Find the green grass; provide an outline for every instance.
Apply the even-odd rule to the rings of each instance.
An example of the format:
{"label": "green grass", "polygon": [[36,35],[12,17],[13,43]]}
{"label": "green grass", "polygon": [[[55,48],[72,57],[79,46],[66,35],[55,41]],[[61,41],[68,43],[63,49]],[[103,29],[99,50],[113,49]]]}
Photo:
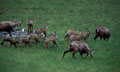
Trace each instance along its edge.
{"label": "green grass", "polygon": [[[120,5],[120,1],[118,0],[1,0],[0,3],[0,12],[4,14],[0,14],[0,21],[4,21],[8,20],[13,21],[23,20],[23,27],[27,27],[26,24],[27,24],[27,20],[32,19],[34,22],[34,29],[39,27],[43,27],[43,26],[46,22],[48,25],[47,33],[49,34],[53,31],[56,31],[58,35],[57,41],[58,45],[58,47],[55,46],[51,44],[49,45],[48,49],[45,49],[45,43],[43,40],[40,44],[36,45],[33,41],[32,46],[25,47],[21,43],[18,48],[13,48],[15,47],[9,48],[9,43],[5,43],[5,45],[1,46],[0,47],[0,72],[120,72],[120,47],[119,49],[120,41],[119,37],[120,33],[120,8],[119,10]],[[105,26],[109,28],[111,32],[111,37],[109,41],[105,41],[98,39],[95,42],[93,39],[95,35],[94,34],[90,35],[89,39],[87,41],[89,47],[94,49],[95,50],[95,54],[93,58],[90,58],[90,55],[89,57],[85,59],[80,57],[79,53],[75,54],[75,59],[72,58],[71,53],[66,54],[65,58],[61,60],[62,53],[68,48],[68,44],[67,41],[64,41],[64,35],[67,29],[74,29],[75,25],[79,31],[83,31],[86,27],[90,30],[89,31],[94,33],[95,28],[98,26]]]}

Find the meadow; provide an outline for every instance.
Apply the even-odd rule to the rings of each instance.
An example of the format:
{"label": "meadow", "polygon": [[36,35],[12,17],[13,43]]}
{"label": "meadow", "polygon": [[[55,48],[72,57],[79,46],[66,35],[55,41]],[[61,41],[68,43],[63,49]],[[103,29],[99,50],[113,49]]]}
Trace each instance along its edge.
{"label": "meadow", "polygon": [[[55,30],[58,36],[57,41],[58,47],[54,46],[53,44],[49,44],[48,49],[45,48],[45,44],[44,40],[40,40],[42,42],[37,45],[36,46],[35,42],[31,42],[32,46],[28,46],[26,47],[21,43],[18,48],[13,47],[9,48],[9,43],[5,43],[2,47],[0,44],[0,72],[120,72],[120,38],[119,40],[120,34],[120,0],[0,0],[0,21],[12,21],[17,22],[15,21],[23,20],[23,24],[21,28],[27,28],[27,21],[29,20],[33,20],[34,22],[34,29],[38,28],[39,27],[43,27],[43,25],[47,23],[48,25],[47,34],[49,34]],[[92,59],[89,55],[88,58],[81,58],[78,52],[73,60],[72,56],[72,53],[67,53],[64,59],[61,58],[63,53],[68,47],[68,43],[64,38],[64,37],[66,30],[71,29],[73,30],[75,26],[77,26],[77,30],[82,31],[86,28],[92,33],[86,42],[89,46],[91,48],[95,50],[95,53],[93,58]],[[94,40],[95,32],[95,28],[99,26],[105,26],[109,28],[111,33],[111,37],[109,41],[99,40],[101,39]],[[0,41],[2,40],[1,38]]]}

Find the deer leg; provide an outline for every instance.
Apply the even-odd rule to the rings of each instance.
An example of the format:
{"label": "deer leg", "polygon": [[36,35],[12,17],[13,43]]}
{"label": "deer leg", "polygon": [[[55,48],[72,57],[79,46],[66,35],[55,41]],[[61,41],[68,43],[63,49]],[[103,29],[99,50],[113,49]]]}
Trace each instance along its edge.
{"label": "deer leg", "polygon": [[86,57],[88,57],[88,53],[87,52]]}
{"label": "deer leg", "polygon": [[48,48],[48,42],[46,42],[46,48]]}
{"label": "deer leg", "polygon": [[15,48],[17,48],[17,44],[14,44]]}
{"label": "deer leg", "polygon": [[95,35],[94,40],[96,40],[99,36],[97,33],[96,36]]}
{"label": "deer leg", "polygon": [[81,52],[79,52],[79,53],[82,59],[82,57],[83,57]]}
{"label": "deer leg", "polygon": [[56,41],[53,41],[53,45],[54,43],[57,47],[57,45]]}
{"label": "deer leg", "polygon": [[65,54],[69,52],[70,52],[74,51],[71,49],[67,49],[69,50],[65,50],[63,54],[62,58],[64,58]]}
{"label": "deer leg", "polygon": [[25,48],[27,44],[28,43],[25,43]]}
{"label": "deer leg", "polygon": [[75,53],[76,55],[77,50],[75,50],[74,52],[73,50],[72,57],[74,58]]}
{"label": "deer leg", "polygon": [[1,43],[2,46],[4,43],[4,39]]}
{"label": "deer leg", "polygon": [[100,36],[101,41],[102,40],[102,36]]}

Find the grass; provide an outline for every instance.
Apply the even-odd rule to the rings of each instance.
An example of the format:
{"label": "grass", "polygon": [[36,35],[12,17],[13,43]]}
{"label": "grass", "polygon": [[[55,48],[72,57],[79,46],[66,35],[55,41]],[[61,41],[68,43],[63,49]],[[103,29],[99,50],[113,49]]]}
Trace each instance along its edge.
{"label": "grass", "polygon": [[[32,46],[28,46],[26,47],[25,48],[23,44],[20,44],[18,48],[13,48],[15,47],[9,48],[9,43],[5,43],[5,45],[1,46],[0,47],[0,72],[120,72],[120,47],[119,49],[120,41],[119,37],[120,33],[120,8],[119,10],[120,5],[120,1],[118,0],[1,0],[0,3],[0,13],[4,13],[0,15],[0,21],[4,21],[8,20],[13,21],[23,20],[23,27],[27,27],[27,20],[32,19],[34,22],[34,29],[39,27],[43,27],[43,26],[46,22],[48,25],[47,33],[49,34],[53,31],[56,31],[58,35],[57,42],[59,47],[57,47],[51,44],[49,45],[48,49],[45,49],[45,45],[44,41],[37,45],[33,42],[32,41]],[[66,54],[65,58],[61,60],[62,53],[68,48],[68,44],[67,41],[64,41],[64,35],[67,29],[74,29],[75,25],[79,31],[83,31],[86,27],[90,30],[89,31],[94,33],[95,28],[98,26],[105,26],[109,28],[111,32],[111,37],[109,41],[105,41],[98,39],[95,42],[93,39],[95,35],[91,34],[87,42],[90,48],[93,48],[95,51],[94,59],[89,57],[85,59],[80,57],[79,53],[75,54],[75,59],[72,58],[71,53]]]}

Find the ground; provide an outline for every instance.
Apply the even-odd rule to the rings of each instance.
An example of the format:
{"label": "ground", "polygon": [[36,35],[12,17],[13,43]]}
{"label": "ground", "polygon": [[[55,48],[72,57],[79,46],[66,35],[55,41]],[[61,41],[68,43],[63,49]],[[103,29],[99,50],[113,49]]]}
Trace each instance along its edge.
{"label": "ground", "polygon": [[[0,21],[12,21],[16,22],[22,19],[23,23],[22,27],[26,28],[27,26],[27,21],[29,20],[33,20],[34,22],[34,29],[39,27],[43,27],[44,24],[48,24],[47,34],[49,34],[55,30],[58,36],[57,40],[58,46],[59,47],[57,47],[52,44],[49,45],[47,50],[45,47],[45,43],[43,39],[37,46],[33,41],[31,46],[24,47],[24,44],[20,43],[18,48],[13,48],[15,47],[9,48],[9,43],[6,43],[2,46],[0,46],[0,72],[120,72],[120,47],[119,49],[120,41],[119,37],[120,33],[120,8],[119,10],[120,5],[120,1],[118,0],[0,0]],[[92,33],[86,42],[89,46],[91,48],[95,50],[95,53],[93,58],[90,57],[86,58],[81,58],[78,52],[77,54],[76,54],[74,59],[71,57],[72,53],[70,53],[66,54],[65,58],[63,60],[61,57],[63,53],[68,47],[68,43],[64,38],[64,37],[66,30],[71,29],[73,30],[76,25],[77,29],[77,30],[82,31],[86,28]],[[98,26],[105,26],[109,28],[111,33],[111,36],[109,41],[105,41],[98,39],[94,41],[95,32],[95,28]],[[0,41],[2,40],[1,38]]]}

